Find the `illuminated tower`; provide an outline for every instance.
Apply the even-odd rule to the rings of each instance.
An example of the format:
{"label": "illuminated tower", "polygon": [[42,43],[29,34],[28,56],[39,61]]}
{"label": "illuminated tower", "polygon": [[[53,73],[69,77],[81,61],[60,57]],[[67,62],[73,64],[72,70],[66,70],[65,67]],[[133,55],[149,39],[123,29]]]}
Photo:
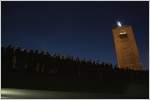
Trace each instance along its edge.
{"label": "illuminated tower", "polygon": [[139,70],[141,69],[140,59],[138,49],[136,44],[135,35],[134,37],[134,32],[131,26],[125,25],[122,26],[120,22],[117,22],[118,26],[113,28],[112,30],[113,34],[113,36],[115,47],[117,58],[117,66],[120,68],[126,69]]}

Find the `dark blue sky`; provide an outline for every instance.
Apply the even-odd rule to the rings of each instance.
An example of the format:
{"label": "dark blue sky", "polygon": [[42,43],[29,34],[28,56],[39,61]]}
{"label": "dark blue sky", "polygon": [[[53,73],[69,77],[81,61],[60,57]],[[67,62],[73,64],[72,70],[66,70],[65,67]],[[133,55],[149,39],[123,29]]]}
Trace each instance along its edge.
{"label": "dark blue sky", "polygon": [[104,2],[100,1],[90,2],[92,1],[76,2],[73,1],[69,2],[51,2],[53,1],[45,2],[22,2],[24,1],[18,2],[12,2],[2,2],[2,14],[1,12],[2,20],[2,29],[1,33],[2,37],[2,45],[9,44],[25,48],[32,49],[37,49],[47,51],[51,53],[55,52],[63,54],[70,55],[77,57],[95,60],[98,60],[111,63],[116,65],[116,60],[114,47],[112,35],[112,27],[116,25],[116,21],[119,20],[124,24],[131,25],[134,29],[136,38],[140,53],[141,59],[142,64],[144,65],[144,69],[148,69],[149,49],[148,51],[149,43],[149,8],[148,2],[140,1],[142,2],[133,2],[129,1],[123,2],[118,2],[110,1]]}

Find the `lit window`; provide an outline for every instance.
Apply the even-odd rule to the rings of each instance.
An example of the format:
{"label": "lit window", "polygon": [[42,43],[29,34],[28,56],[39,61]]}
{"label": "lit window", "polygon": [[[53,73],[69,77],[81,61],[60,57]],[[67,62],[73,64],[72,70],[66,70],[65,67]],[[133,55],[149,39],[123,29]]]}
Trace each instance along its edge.
{"label": "lit window", "polygon": [[120,35],[119,33],[120,38],[123,38],[127,37],[127,33],[125,32],[120,32]]}
{"label": "lit window", "polygon": [[125,32],[121,32],[120,35],[124,35],[128,33]]}

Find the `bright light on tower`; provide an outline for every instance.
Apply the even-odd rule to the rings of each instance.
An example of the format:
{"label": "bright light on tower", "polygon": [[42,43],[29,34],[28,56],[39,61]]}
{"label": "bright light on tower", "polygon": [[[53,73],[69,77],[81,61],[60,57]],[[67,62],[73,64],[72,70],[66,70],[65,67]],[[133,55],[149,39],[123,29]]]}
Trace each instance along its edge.
{"label": "bright light on tower", "polygon": [[120,21],[117,21],[118,28],[119,27],[121,27],[122,26]]}
{"label": "bright light on tower", "polygon": [[121,32],[120,35],[124,35],[128,33],[125,32]]}

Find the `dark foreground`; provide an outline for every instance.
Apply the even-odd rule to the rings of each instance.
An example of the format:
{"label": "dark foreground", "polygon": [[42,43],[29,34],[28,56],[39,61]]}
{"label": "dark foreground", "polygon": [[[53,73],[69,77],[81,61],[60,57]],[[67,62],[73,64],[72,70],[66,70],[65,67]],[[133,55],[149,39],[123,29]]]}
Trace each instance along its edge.
{"label": "dark foreground", "polygon": [[90,98],[92,99],[97,98],[97,99],[102,98],[114,98],[112,99],[119,98],[131,98],[138,99],[136,98],[144,99],[149,98],[149,86],[148,81],[139,80],[139,79],[133,81],[129,80],[113,80],[110,78],[101,80],[89,79],[91,80],[81,79],[68,79],[57,77],[50,77],[46,75],[40,74],[29,74],[23,73],[11,72],[8,74],[6,74],[10,77],[4,77],[6,78],[2,80],[2,98],[47,98],[51,99],[53,98],[57,99],[62,98],[68,98],[72,99],[83,98],[87,99]]}
{"label": "dark foreground", "polygon": [[100,93],[84,92],[75,92],[59,91],[49,91],[39,90],[35,90],[19,89],[7,88],[3,88],[1,93],[2,99],[50,99],[48,98],[55,99],[71,99],[69,98],[78,99],[90,99],[105,98],[133,98],[135,97],[140,98],[141,96],[137,94],[131,95],[133,94],[110,94]]}
{"label": "dark foreground", "polygon": [[1,87],[6,91],[2,93],[2,97],[5,98],[50,98],[48,99],[55,98],[87,98],[85,99],[92,98],[98,98],[96,99],[103,98],[113,98],[111,99],[120,98],[132,98],[136,99],[138,98],[145,99],[149,98],[149,72],[141,70],[123,69],[119,69],[116,65],[113,69],[112,64],[100,63],[93,61],[80,60],[79,58],[66,57],[59,55],[52,55],[48,53],[41,52],[30,50],[29,53],[26,49],[22,51],[22,48],[16,48],[9,46],[7,48],[3,47],[1,48],[2,52],[2,59],[1,70],[2,68],[1,75],[2,75],[1,82],[2,82]]}

